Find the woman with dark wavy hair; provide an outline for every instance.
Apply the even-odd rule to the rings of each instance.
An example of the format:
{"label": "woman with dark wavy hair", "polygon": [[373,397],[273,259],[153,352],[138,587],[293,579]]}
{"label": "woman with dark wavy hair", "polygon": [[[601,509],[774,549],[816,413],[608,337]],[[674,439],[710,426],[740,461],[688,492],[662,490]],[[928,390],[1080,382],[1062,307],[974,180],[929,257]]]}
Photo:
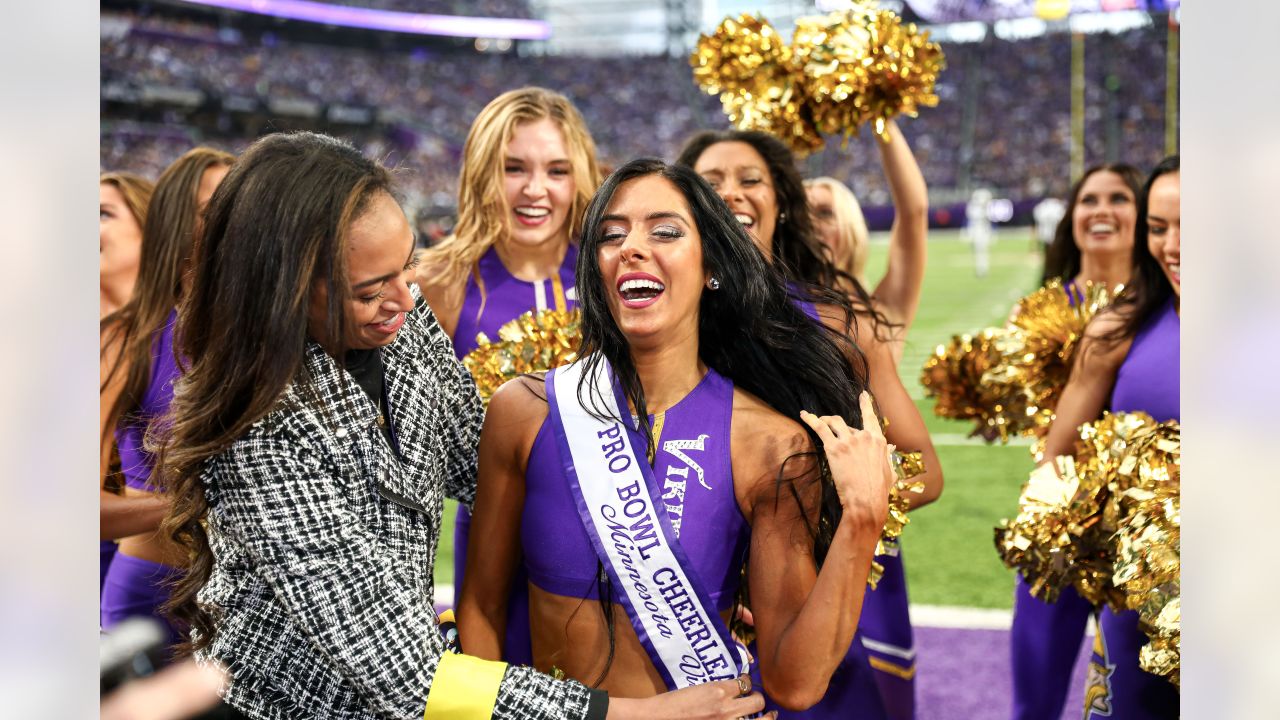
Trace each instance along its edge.
{"label": "woman with dark wavy hair", "polygon": [[645,159],[628,162],[607,179],[588,208],[576,278],[582,312],[582,359],[539,378],[517,378],[494,394],[481,438],[479,488],[473,528],[485,551],[472,553],[459,610],[460,641],[468,652],[498,657],[508,586],[522,554],[529,579],[534,664],[626,696],[640,697],[739,672],[747,663],[727,625],[749,584],[763,686],[785,708],[804,708],[819,700],[851,640],[893,477],[886,443],[865,388],[865,369],[851,362],[846,337],[810,321],[790,296],[784,275],[770,265],[710,186],[687,167]]}
{"label": "woman with dark wavy hair", "polygon": [[[942,492],[943,474],[924,421],[898,375],[895,354],[909,313],[892,322],[858,279],[836,269],[815,230],[804,186],[790,150],[778,139],[761,131],[704,131],[687,142],[677,161],[695,170],[714,187],[769,261],[791,281],[796,298],[812,317],[847,335],[866,356],[870,390],[889,425],[885,430],[888,440],[900,449],[921,451],[924,463],[924,492],[910,497],[913,509],[934,501]],[[885,571],[877,589],[868,594],[857,636],[824,701],[805,716],[813,718],[843,718],[854,708],[865,714],[881,704],[887,717],[910,717],[913,713],[913,687],[902,688],[902,679],[914,677],[914,650],[909,618],[905,571],[900,553],[878,558]],[[909,233],[925,232],[927,206],[912,200],[899,209],[899,229]],[[853,308],[853,323],[834,310],[833,296],[846,295]],[[875,672],[873,665],[896,672]]]}
{"label": "woman with dark wavy hair", "polygon": [[[1145,412],[1158,422],[1180,419],[1179,351],[1180,323],[1180,158],[1176,155],[1164,159],[1152,172],[1140,191],[1136,217],[1133,275],[1127,291],[1091,321],[1074,357],[1072,372],[1056,408],[1056,415],[1046,439],[1044,458],[1073,454],[1079,427],[1109,412]],[[1116,613],[1106,606],[1100,612],[1087,691],[1085,717],[1176,718],[1179,714],[1179,691],[1165,679],[1144,672],[1137,663],[1140,649],[1148,640],[1138,628],[1136,611]]]}
{"label": "woman with dark wavy hair", "polygon": [[[101,601],[101,626],[106,630],[132,616],[160,617],[159,608],[167,599],[166,581],[177,574],[185,563],[182,553],[157,530],[169,503],[153,482],[154,459],[144,442],[148,424],[167,411],[178,369],[174,353],[174,325],[182,281],[203,207],[235,159],[230,153],[199,146],[183,154],[163,172],[153,191],[143,229],[138,275],[131,298],[122,308],[102,319],[100,326],[101,406],[100,485],[105,483],[113,450],[118,454],[123,485],[119,494],[100,489],[100,539],[118,541],[118,550],[104,577]],[[178,642],[179,634],[176,628],[169,626],[170,642]]]}
{"label": "woman with dark wavy hair", "polygon": [[1090,282],[1114,287],[1126,283],[1132,266],[1137,202],[1143,179],[1138,168],[1122,163],[1107,163],[1090,167],[1072,187],[1066,211],[1056,228],[1053,240],[1046,251],[1042,282],[1057,278],[1065,284]]}
{"label": "woman with dark wavy hair", "polygon": [[[1137,203],[1142,191],[1142,176],[1136,168],[1119,162],[1091,166],[1072,187],[1066,212],[1059,222],[1045,258],[1044,281],[1059,280],[1072,298],[1081,297],[1089,284],[1114,288],[1128,283],[1136,260],[1135,232],[1140,222]],[[1097,610],[1071,587],[1064,588],[1055,601],[1049,602],[1034,597],[1020,573],[1015,575],[1014,612],[1010,636],[1014,720],[1030,720],[1061,716],[1071,677],[1090,616]]]}
{"label": "woman with dark wavy hair", "polygon": [[174,505],[165,525],[193,559],[174,591],[172,609],[191,624],[191,646],[199,659],[220,661],[228,668],[227,702],[249,716],[271,720],[316,717],[405,720],[468,717],[540,719],[738,717],[757,712],[764,704],[743,677],[643,701],[619,699],[532,670],[448,652],[433,606],[432,576],[445,494],[470,504],[475,492],[476,446],[482,411],[473,381],[453,353],[449,340],[415,286],[414,235],[395,197],[390,173],[345,142],[313,133],[272,134],[247,149],[213,197],[195,253],[191,286],[180,312],[180,350],[190,363],[176,390],[159,463]]}

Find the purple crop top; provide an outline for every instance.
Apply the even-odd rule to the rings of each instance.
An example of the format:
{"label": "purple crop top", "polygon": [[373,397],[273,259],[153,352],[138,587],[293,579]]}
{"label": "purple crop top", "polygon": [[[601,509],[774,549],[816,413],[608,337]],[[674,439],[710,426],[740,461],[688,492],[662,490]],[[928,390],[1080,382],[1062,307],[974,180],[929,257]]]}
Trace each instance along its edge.
{"label": "purple crop top", "polygon": [[[654,462],[656,483],[663,489],[668,515],[690,562],[719,611],[732,607],[739,585],[741,565],[748,549],[750,529],[736,501],[731,464],[730,443],[733,384],[710,369],[695,389],[665,413]],[[540,428],[529,457],[521,531],[525,564],[530,581],[545,591],[567,597],[598,599],[597,557],[576,508],[569,481],[565,478],[554,432],[548,420]],[[633,430],[632,441],[635,447],[644,448],[643,438]]]}
{"label": "purple crop top", "polygon": [[[477,347],[476,336],[482,331],[492,340],[497,340],[497,330],[504,324],[530,310],[555,309],[557,300],[553,281],[546,280],[531,282],[514,278],[501,261],[495,248],[491,247],[478,261],[479,284],[474,273],[468,276],[463,305],[453,337],[456,356],[460,359]],[[565,309],[576,307],[576,295],[574,291],[574,274],[578,248],[572,242],[568,247],[558,272],[565,299]]]}
{"label": "purple crop top", "polygon": [[155,336],[152,347],[152,360],[150,377],[140,405],[132,422],[118,426],[115,435],[123,474],[127,487],[152,492],[158,491],[150,483],[153,460],[143,445],[147,424],[167,411],[173,397],[173,384],[180,375],[174,353],[174,332],[177,314],[175,309],[169,315],[165,324]]}
{"label": "purple crop top", "polygon": [[1118,372],[1110,400],[1111,412],[1143,411],[1150,415],[1158,422],[1180,419],[1180,356],[1179,352],[1180,320],[1174,305],[1175,300],[1171,299],[1162,309],[1154,313],[1138,331]]}

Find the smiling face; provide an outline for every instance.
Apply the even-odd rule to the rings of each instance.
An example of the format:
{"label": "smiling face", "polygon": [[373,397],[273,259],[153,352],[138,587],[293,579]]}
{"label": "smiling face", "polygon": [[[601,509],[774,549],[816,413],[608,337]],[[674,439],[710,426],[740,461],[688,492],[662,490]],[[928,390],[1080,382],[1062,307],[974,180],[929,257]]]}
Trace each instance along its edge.
{"label": "smiling face", "polygon": [[371,198],[365,212],[351,224],[346,248],[347,277],[350,284],[350,297],[344,309],[346,316],[345,336],[340,343],[330,343],[326,337],[328,292],[324,280],[313,283],[308,312],[309,334],[333,353],[356,349],[372,349],[392,343],[405,320],[405,313],[413,308],[414,302],[408,286],[414,281],[414,237],[404,213],[396,201],[386,192]]}
{"label": "smiling face", "polygon": [[659,175],[650,175],[627,181],[619,186],[608,206],[599,227],[600,237],[597,254],[604,290],[612,316],[623,334],[632,345],[656,342],[671,344],[697,335],[699,303],[708,277],[704,270],[701,240],[687,200],[674,184]]}
{"label": "smiling face", "polygon": [[534,248],[550,242],[568,243],[568,220],[574,199],[576,186],[563,133],[551,119],[543,119],[516,125],[506,149],[503,168],[503,189],[511,231],[508,242]]}
{"label": "smiling face", "polygon": [[694,168],[717,192],[748,231],[757,246],[767,259],[771,259],[772,243],[778,220],[779,206],[768,164],[762,155],[748,143],[740,141],[726,141],[709,145],[696,160]]}
{"label": "smiling face", "polygon": [[1133,247],[1136,218],[1136,199],[1133,192],[1120,175],[1103,169],[1090,175],[1081,186],[1072,216],[1073,237],[1078,248],[1084,256],[1093,253],[1101,254],[1130,253]]}
{"label": "smiling face", "polygon": [[1159,176],[1151,186],[1147,201],[1148,249],[1159,264],[1172,285],[1174,293],[1180,297],[1180,173],[1176,171]]}
{"label": "smiling face", "polygon": [[141,253],[142,229],[118,188],[111,184],[101,183],[100,188],[100,278],[105,282],[117,282],[136,275]]}

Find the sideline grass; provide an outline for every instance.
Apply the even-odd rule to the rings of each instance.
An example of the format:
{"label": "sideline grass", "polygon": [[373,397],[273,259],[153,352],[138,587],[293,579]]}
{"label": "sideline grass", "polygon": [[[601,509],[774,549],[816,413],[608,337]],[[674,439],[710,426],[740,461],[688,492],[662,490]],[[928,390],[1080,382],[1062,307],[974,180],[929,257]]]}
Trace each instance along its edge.
{"label": "sideline grass", "polygon": [[[970,246],[960,241],[957,232],[932,232],[920,310],[908,337],[900,370],[905,385],[914,398],[934,438],[947,483],[941,500],[914,513],[903,539],[912,603],[992,608],[1011,608],[1012,574],[1001,565],[994,551],[992,529],[998,520],[1014,512],[1019,488],[1032,466],[1026,446],[991,447],[965,440],[969,425],[936,417],[919,384],[920,369],[927,355],[953,334],[971,331],[1003,321],[1014,301],[1036,287],[1041,260],[1028,231],[1016,230],[1004,233],[991,249],[991,270],[985,279],[974,277]],[[438,550],[435,575],[437,584],[453,583],[453,532],[455,503],[446,500],[444,525]],[[888,255],[884,234],[874,236],[866,275],[870,278],[881,278]]]}
{"label": "sideline grass", "polygon": [[[974,276],[971,249],[956,233],[932,233],[919,313],[909,333],[899,372],[932,434],[946,480],[943,495],[937,502],[912,514],[912,523],[904,530],[903,549],[912,603],[989,608],[1011,608],[1013,576],[999,561],[993,546],[993,526],[1016,510],[1018,492],[1032,465],[1026,445],[990,446],[966,438],[971,425],[935,417],[931,400],[925,400],[918,378],[924,361],[934,348],[952,336],[1002,322],[1014,302],[1036,287],[1042,260],[1027,231],[1015,230],[1002,235],[991,249],[990,273],[984,278]],[[873,242],[866,275],[870,278],[881,278],[887,257],[887,245]]]}

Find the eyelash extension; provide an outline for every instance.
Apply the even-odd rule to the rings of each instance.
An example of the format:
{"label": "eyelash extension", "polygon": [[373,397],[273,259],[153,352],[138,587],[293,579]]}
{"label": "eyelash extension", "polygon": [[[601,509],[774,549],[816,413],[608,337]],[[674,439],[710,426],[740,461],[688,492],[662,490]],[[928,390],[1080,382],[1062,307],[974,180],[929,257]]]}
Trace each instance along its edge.
{"label": "eyelash extension", "polygon": [[358,299],[365,304],[372,304],[384,298],[385,296],[385,290],[381,290],[376,295],[366,298],[364,297]]}
{"label": "eyelash extension", "polygon": [[415,269],[420,265],[421,261],[421,257],[415,254],[411,260],[405,265],[405,271]]}

